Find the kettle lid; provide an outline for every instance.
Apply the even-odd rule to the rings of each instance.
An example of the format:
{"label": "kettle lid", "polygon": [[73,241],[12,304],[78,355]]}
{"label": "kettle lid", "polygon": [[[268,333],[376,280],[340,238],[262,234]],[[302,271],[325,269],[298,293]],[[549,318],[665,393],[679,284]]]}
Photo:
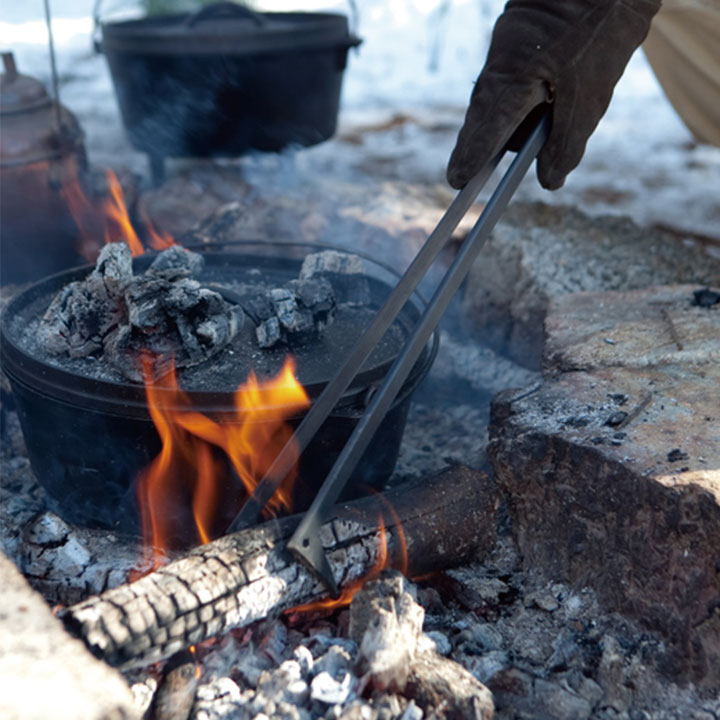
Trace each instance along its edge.
{"label": "kettle lid", "polygon": [[0,114],[4,115],[34,110],[51,105],[51,99],[42,83],[37,79],[18,73],[13,52],[2,52],[2,58],[4,73],[0,75]]}

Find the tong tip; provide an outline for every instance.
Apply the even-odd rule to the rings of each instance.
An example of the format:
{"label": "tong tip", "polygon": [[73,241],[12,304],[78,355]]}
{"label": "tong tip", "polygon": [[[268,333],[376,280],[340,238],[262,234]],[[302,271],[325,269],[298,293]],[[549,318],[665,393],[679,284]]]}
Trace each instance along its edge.
{"label": "tong tip", "polygon": [[337,599],[340,594],[318,533],[296,531],[287,544],[287,550],[315,576],[323,583],[333,598]]}

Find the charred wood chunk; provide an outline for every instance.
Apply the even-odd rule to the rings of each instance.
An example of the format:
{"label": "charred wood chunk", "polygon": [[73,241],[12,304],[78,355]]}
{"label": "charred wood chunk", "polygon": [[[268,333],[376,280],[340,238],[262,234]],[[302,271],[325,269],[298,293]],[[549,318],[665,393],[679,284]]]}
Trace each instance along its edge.
{"label": "charred wood chunk", "polygon": [[292,281],[289,286],[296,296],[297,303],[311,313],[313,322],[319,331],[332,322],[336,305],[335,293],[331,284],[326,278],[319,277],[307,280]]}
{"label": "charred wood chunk", "polygon": [[271,289],[264,296],[244,299],[242,303],[245,310],[257,322],[256,335],[260,348],[270,348],[281,342],[291,345],[305,342],[313,338],[332,321],[336,304],[332,286],[327,280],[319,278],[307,281],[297,280],[289,282],[285,287]]}
{"label": "charred wood chunk", "polygon": [[438,654],[431,639],[422,632],[424,609],[418,604],[416,588],[397,571],[386,571],[376,580],[368,582],[354,597],[350,609],[350,635],[359,645],[357,668],[375,691],[393,691],[415,701],[429,716],[456,720],[491,720],[494,708],[490,691],[459,664]]}
{"label": "charred wood chunk", "polygon": [[491,720],[494,715],[494,704],[490,690],[476,679],[471,673],[458,663],[433,652],[418,653],[412,664],[404,694],[415,701],[430,717],[449,720]]}
{"label": "charred wood chunk", "polygon": [[308,255],[304,260],[301,269],[299,277],[303,281],[325,273],[355,274],[364,275],[365,271],[362,259],[357,255],[330,250],[326,250]]}
{"label": "charred wood chunk", "polygon": [[360,673],[369,676],[374,689],[402,692],[406,685],[411,664],[415,657],[424,619],[424,610],[416,601],[415,588],[397,571],[387,571],[376,580],[366,583],[353,599],[350,609],[350,635],[360,646],[357,668]]}
{"label": "charred wood chunk", "polygon": [[219,294],[201,286],[197,281],[182,277],[173,282],[147,273],[130,287],[125,295],[128,311],[128,323],[109,335],[104,345],[105,359],[132,380],[141,380],[137,359],[142,352],[150,352],[156,376],[166,372],[173,358],[177,367],[185,367],[199,363],[215,354],[233,338],[242,324],[244,318],[241,308],[227,304]]}
{"label": "charred wood chunk", "polygon": [[313,332],[314,327],[311,313],[300,307],[294,294],[289,288],[272,289],[269,294],[276,315],[283,329],[290,335],[300,335]]}
{"label": "charred wood chunk", "polygon": [[274,317],[274,309],[269,297],[264,292],[240,297],[238,301],[243,308],[245,312],[251,319],[256,326],[259,326],[266,321]]}
{"label": "charred wood chunk", "polygon": [[125,243],[111,243],[102,249],[95,268],[85,280],[69,284],[53,299],[40,324],[40,342],[52,354],[80,357],[102,352],[104,359],[131,380],[142,381],[137,359],[144,353],[153,361],[155,377],[169,371],[173,358],[178,368],[203,362],[230,342],[242,325],[244,315],[238,306],[230,305],[217,293],[201,286],[199,282],[188,276],[202,269],[205,259],[176,245],[158,254],[148,270],[143,275],[133,276],[131,253]]}
{"label": "charred wood chunk", "polygon": [[354,306],[363,306],[370,303],[370,288],[362,258],[356,255],[329,250],[309,255],[305,258],[299,275],[300,281],[317,280],[323,280],[329,283],[333,289],[336,303]]}
{"label": "charred wood chunk", "polygon": [[196,276],[200,274],[204,267],[204,258],[199,253],[195,253],[187,250],[178,245],[174,245],[166,250],[158,254],[151,264],[149,271],[155,273],[162,273],[167,278]]}
{"label": "charred wood chunk", "polygon": [[192,654],[186,651],[181,651],[169,659],[163,671],[163,677],[154,697],[149,712],[149,720],[187,720],[193,708],[199,677],[198,667]]}
{"label": "charred wood chunk", "polygon": [[121,322],[125,313],[121,295],[132,281],[132,257],[129,249],[125,243],[113,243],[105,246],[100,253],[95,268],[85,280],[67,284],[54,298],[41,321],[39,329],[39,341],[52,354],[63,354],[73,357],[82,357],[93,354],[101,348],[104,336]]}
{"label": "charred wood chunk", "polygon": [[260,324],[256,329],[256,336],[259,346],[264,349],[272,347],[279,343],[282,339],[282,335],[278,318],[273,316]]}
{"label": "charred wood chunk", "polygon": [[132,261],[132,255],[126,243],[109,243],[104,246],[97,259],[95,268],[91,274],[92,278],[102,280],[109,297],[118,297],[124,290],[133,278]]}

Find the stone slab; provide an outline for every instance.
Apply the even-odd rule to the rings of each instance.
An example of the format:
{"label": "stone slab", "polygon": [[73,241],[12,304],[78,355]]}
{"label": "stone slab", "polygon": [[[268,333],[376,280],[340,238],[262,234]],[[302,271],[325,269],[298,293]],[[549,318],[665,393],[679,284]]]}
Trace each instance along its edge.
{"label": "stone slab", "polygon": [[696,285],[657,286],[643,290],[607,293],[587,292],[557,297],[550,301],[545,325],[546,337],[543,365],[545,370],[551,372],[607,367],[647,367],[673,364],[694,365],[720,362],[720,303],[704,307],[695,303],[695,292],[703,288]]}
{"label": "stone slab", "polygon": [[81,642],[70,637],[39,594],[33,591],[10,560],[0,553],[0,634],[3,640],[0,646],[0,716],[5,720],[129,720],[139,718],[130,690],[120,674],[92,656]]}
{"label": "stone slab", "polygon": [[609,216],[591,217],[574,208],[533,203],[515,203],[509,207],[470,272],[464,291],[464,303],[481,337],[493,347],[531,368],[539,368],[544,341],[543,326],[550,300],[579,292],[641,289],[656,285],[695,283],[699,285],[720,285],[720,259],[711,255],[701,243],[683,240],[672,234],[640,227],[627,217]]}
{"label": "stone slab", "polygon": [[[592,586],[607,609],[620,612],[663,634],[669,645],[664,671],[673,677],[716,688],[720,686],[720,364],[717,352],[719,310],[686,307],[687,288],[653,288],[639,293],[580,294],[551,304],[545,383],[526,390],[501,392],[492,405],[488,453],[501,489],[507,498],[516,539],[526,565],[579,587]],[[655,311],[664,302],[686,346],[680,351]]]}

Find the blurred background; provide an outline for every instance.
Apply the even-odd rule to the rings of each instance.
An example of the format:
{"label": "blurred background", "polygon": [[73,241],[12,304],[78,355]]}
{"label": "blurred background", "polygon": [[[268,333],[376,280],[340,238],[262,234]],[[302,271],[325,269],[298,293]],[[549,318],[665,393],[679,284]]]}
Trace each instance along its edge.
{"label": "blurred background", "polygon": [[[336,10],[348,14],[364,44],[351,54],[345,75],[339,130],[334,140],[283,158],[256,157],[242,160],[251,176],[255,167],[282,163],[286,175],[288,162],[303,180],[318,173],[372,184],[384,180],[399,180],[447,188],[443,174],[475,80],[484,61],[493,24],[503,5],[500,0],[363,0],[355,4],[317,0],[255,0],[251,6],[259,10]],[[717,238],[720,234],[720,204],[716,187],[720,174],[720,150],[697,144],[664,97],[641,51],[636,53],[616,89],[611,107],[589,143],[584,163],[569,178],[564,188],[552,194],[541,190],[533,176],[527,177],[519,196],[549,202],[575,205],[590,213],[628,214],[641,224],[669,226],[680,231]],[[152,12],[185,11],[198,6],[198,0],[148,0],[134,1],[50,0],[62,102],[77,116],[85,132],[90,163],[123,167],[147,175],[146,158],[132,149],[125,138],[104,57],[93,49],[94,13],[107,20]],[[22,3],[4,3],[0,12],[0,45],[14,52],[20,72],[38,77],[50,86],[50,64],[42,0],[30,0]]]}

